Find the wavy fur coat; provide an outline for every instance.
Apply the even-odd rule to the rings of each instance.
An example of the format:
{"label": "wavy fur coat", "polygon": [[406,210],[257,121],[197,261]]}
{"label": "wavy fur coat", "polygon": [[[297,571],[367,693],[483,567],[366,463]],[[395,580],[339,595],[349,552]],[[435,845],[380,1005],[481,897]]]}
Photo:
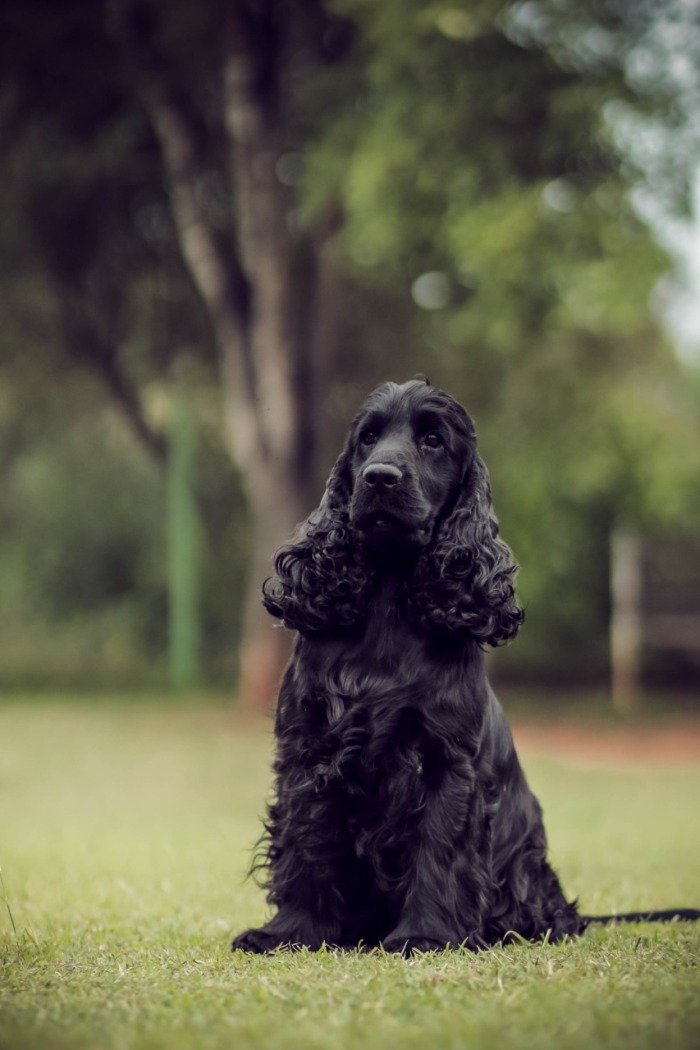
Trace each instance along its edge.
{"label": "wavy fur coat", "polygon": [[276,577],[265,584],[264,601],[271,614],[299,633],[281,688],[276,718],[276,798],[270,808],[261,860],[275,914],[265,926],[240,934],[233,947],[263,953],[279,946],[368,945],[403,952],[459,946],[486,947],[514,932],[528,939],[580,932],[585,922],[566,898],[549,863],[540,807],[525,780],[505,717],[485,674],[483,648],[513,638],[523,619],[515,597],[513,559],[498,533],[486,468],[478,454],[473,425],[466,411],[450,396],[419,380],[400,385],[386,384],[370,395],[352,425],[320,506],[276,559]]}

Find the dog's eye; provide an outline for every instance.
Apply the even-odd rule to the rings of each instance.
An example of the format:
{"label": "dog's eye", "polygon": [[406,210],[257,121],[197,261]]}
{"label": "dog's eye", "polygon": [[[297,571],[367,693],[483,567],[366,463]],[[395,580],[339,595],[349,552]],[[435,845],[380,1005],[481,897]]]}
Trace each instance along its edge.
{"label": "dog's eye", "polygon": [[437,448],[443,445],[444,443],[442,436],[438,433],[433,431],[434,432],[429,432],[424,435],[422,440],[423,444],[431,448]]}
{"label": "dog's eye", "polygon": [[373,430],[367,429],[360,434],[360,440],[361,444],[366,445],[372,445],[376,443],[377,439],[376,433]]}

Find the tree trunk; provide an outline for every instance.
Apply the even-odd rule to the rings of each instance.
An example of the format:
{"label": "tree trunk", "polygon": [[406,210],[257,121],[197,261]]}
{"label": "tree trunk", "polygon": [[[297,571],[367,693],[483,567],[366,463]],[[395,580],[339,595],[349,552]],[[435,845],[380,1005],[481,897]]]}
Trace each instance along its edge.
{"label": "tree trunk", "polygon": [[261,585],[273,573],[273,556],[311,509],[304,505],[304,479],[298,456],[299,434],[310,426],[313,418],[302,414],[296,398],[295,369],[305,349],[299,342],[294,287],[294,239],[288,224],[291,210],[290,190],[277,177],[280,160],[287,148],[286,56],[287,41],[277,43],[279,50],[273,61],[268,52],[282,16],[262,5],[257,17],[234,4],[229,9],[230,50],[224,68],[224,115],[229,141],[229,166],[236,204],[238,247],[241,267],[250,288],[248,334],[254,371],[254,401],[258,415],[260,439],[255,458],[242,464],[253,522],[250,576],[246,593],[240,691],[241,704],[249,709],[269,710],[275,701],[281,675],[291,650],[291,633],[273,622],[261,604]]}
{"label": "tree trunk", "polygon": [[248,493],[252,515],[249,570],[245,599],[243,640],[241,653],[240,704],[248,710],[269,711],[274,706],[282,674],[291,653],[294,635],[270,618],[262,603],[262,584],[274,571],[273,560],[276,550],[291,537],[300,521],[307,516],[310,508],[301,508],[298,490],[287,473],[280,477],[279,471],[269,470],[261,474],[248,474]]}
{"label": "tree trunk", "polygon": [[[294,271],[300,245],[289,221],[293,210],[290,189],[278,179],[280,161],[290,146],[290,105],[293,94],[292,64],[301,56],[321,49],[328,18],[320,2],[304,8],[268,0],[233,0],[223,8],[222,33],[226,43],[222,72],[222,108],[227,137],[227,162],[236,211],[235,252],[223,252],[209,225],[199,190],[201,170],[197,139],[183,101],[187,87],[150,22],[138,18],[139,7],[128,0],[113,0],[115,30],[137,74],[141,95],[160,145],[173,216],[184,260],[208,310],[219,353],[228,447],[242,474],[250,503],[252,530],[242,649],[240,700],[249,709],[270,709],[291,644],[290,633],[275,625],[261,605],[261,584],[273,572],[273,555],[312,509],[315,474],[313,459],[318,414],[312,401],[318,394],[316,377],[327,340],[329,298],[332,252],[322,257],[323,244],[309,237],[307,247],[315,257],[316,295],[300,296]],[[301,308],[311,313],[302,324]]]}

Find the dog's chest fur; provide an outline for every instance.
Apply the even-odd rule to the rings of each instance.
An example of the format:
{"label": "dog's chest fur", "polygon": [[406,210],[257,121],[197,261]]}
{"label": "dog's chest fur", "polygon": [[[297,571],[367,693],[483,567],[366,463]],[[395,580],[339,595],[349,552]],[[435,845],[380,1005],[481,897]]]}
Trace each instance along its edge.
{"label": "dog's chest fur", "polygon": [[[302,698],[297,714],[297,729],[304,739],[309,770],[322,783],[334,783],[337,789],[382,796],[382,784],[400,775],[416,789],[434,769],[444,770],[449,762],[474,749],[479,727],[465,719],[471,685],[459,649],[446,660],[444,646],[436,652],[428,639],[408,631],[400,603],[393,592],[379,592],[362,637],[331,641],[302,641],[296,665],[295,695]],[[459,716],[449,699],[462,692]]]}

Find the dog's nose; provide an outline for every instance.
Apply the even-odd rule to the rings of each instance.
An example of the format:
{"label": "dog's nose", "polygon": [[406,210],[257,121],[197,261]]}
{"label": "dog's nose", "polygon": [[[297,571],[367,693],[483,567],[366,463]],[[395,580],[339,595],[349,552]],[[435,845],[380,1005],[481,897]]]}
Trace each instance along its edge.
{"label": "dog's nose", "polygon": [[363,472],[363,479],[367,485],[379,489],[395,487],[402,479],[403,475],[399,468],[391,464],[375,463],[367,466]]}

